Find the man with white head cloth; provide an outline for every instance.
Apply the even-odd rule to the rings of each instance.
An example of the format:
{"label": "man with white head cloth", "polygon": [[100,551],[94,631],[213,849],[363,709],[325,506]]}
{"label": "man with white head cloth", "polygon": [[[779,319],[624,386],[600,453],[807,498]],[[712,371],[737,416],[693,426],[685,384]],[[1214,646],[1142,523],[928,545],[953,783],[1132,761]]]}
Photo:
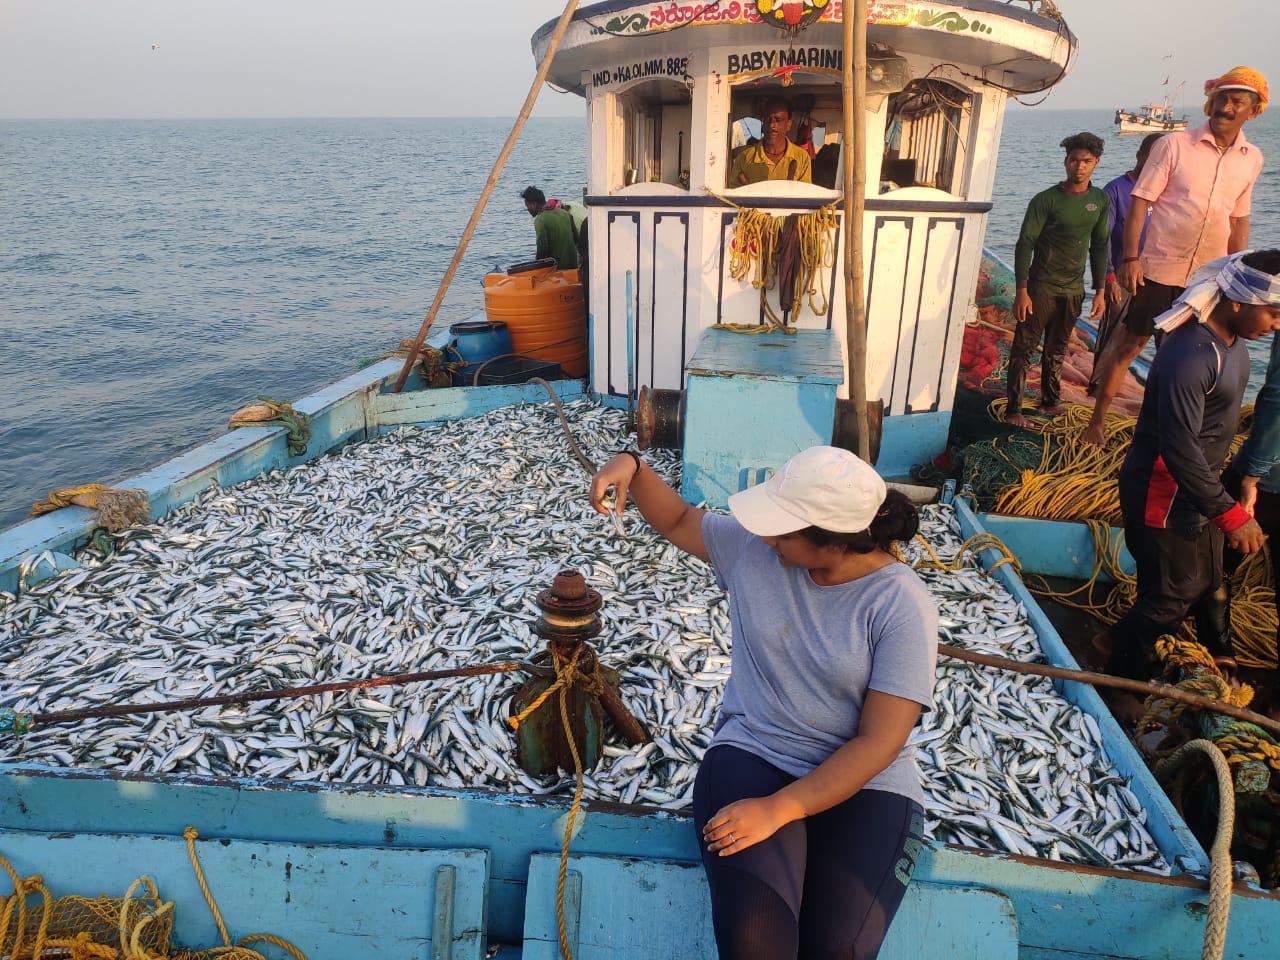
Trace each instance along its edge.
{"label": "man with white head cloth", "polygon": [[[1108,673],[1145,680],[1155,671],[1155,642],[1163,635],[1176,634],[1183,620],[1194,615],[1200,642],[1218,657],[1231,654],[1223,612],[1223,543],[1244,555],[1262,549],[1264,534],[1256,520],[1225,488],[1219,474],[1238,426],[1240,403],[1251,371],[1245,342],[1280,331],[1280,249],[1226,256],[1195,271],[1170,310],[1156,318],[1156,327],[1169,333],[1152,366],[1134,436],[1120,473],[1119,488],[1127,545],[1137,564],[1137,598],[1132,608],[1099,639],[1099,646],[1109,651]],[[1118,720],[1136,720],[1142,705],[1130,694],[1108,697]]]}

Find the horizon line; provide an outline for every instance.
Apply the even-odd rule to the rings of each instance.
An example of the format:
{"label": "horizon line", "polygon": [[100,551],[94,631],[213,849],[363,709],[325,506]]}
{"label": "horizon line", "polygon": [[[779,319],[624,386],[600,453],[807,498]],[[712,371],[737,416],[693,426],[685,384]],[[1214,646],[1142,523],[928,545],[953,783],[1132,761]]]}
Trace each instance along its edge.
{"label": "horizon line", "polygon": [[[348,114],[244,115],[218,114],[220,115],[157,116],[0,116],[0,123],[41,122],[114,122],[203,121],[224,120],[247,121],[335,120],[485,120],[514,119],[516,114],[423,115],[419,114]],[[1118,107],[1099,107],[1024,106],[1011,99],[1010,105],[1015,105],[1022,110],[1038,110],[1042,112],[1068,112],[1113,111]],[[585,119],[585,111],[581,113],[532,116],[529,120]],[[1181,106],[1175,105],[1173,109],[1191,111],[1192,105]]]}

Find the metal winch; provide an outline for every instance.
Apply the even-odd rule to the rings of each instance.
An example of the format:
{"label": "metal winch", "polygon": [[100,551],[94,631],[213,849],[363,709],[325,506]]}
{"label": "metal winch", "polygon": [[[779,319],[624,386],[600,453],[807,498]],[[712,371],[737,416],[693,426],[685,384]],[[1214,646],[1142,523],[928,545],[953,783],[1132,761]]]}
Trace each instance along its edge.
{"label": "metal winch", "polygon": [[546,669],[525,682],[512,700],[511,714],[514,719],[542,700],[538,706],[520,720],[516,733],[518,765],[533,777],[574,770],[574,761],[561,712],[560,689],[547,693],[566,669],[571,677],[564,690],[569,730],[584,770],[599,762],[605,737],[604,717],[608,717],[625,741],[636,746],[652,739],[646,727],[631,713],[618,694],[619,674],[601,663],[588,641],[600,633],[601,594],[589,586],[581,573],[569,568],[557,574],[550,588],[539,592],[536,601],[541,613],[534,631],[546,641],[546,649],[532,658],[531,663]]}
{"label": "metal winch", "polygon": [[[678,450],[683,448],[688,409],[687,393],[683,390],[656,389],[643,385],[638,392],[634,425],[639,449],[644,450],[652,448]],[[830,444],[855,452],[858,448],[858,424],[853,400],[838,398],[835,402],[835,418]],[[870,455],[873,464],[878,460],[883,432],[885,412],[883,399],[869,400],[867,406]]]}

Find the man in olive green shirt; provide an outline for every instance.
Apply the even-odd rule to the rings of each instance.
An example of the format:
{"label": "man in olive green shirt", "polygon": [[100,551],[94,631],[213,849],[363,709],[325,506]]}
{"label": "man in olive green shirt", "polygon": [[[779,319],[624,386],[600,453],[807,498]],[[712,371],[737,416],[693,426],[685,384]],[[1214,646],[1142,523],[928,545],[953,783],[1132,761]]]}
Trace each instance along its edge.
{"label": "man in olive green shirt", "polygon": [[811,159],[807,151],[789,140],[793,111],[788,101],[782,98],[771,98],[765,102],[761,120],[762,138],[759,143],[747,146],[736,155],[731,166],[727,186],[732,188],[767,180],[788,180],[812,183]]}
{"label": "man in olive green shirt", "polygon": [[559,270],[575,269],[578,265],[576,230],[570,213],[561,206],[548,207],[545,194],[539,189],[530,185],[521,195],[528,211],[533,218],[536,242],[535,259],[554,258]]}
{"label": "man in olive green shirt", "polygon": [[1028,362],[1043,337],[1040,412],[1052,416],[1064,411],[1059,404],[1061,372],[1071,334],[1080,312],[1084,291],[1082,276],[1086,261],[1091,265],[1094,293],[1090,319],[1099,320],[1105,310],[1104,286],[1107,271],[1108,219],[1109,202],[1103,190],[1093,187],[1089,179],[1103,152],[1103,140],[1090,133],[1080,133],[1064,139],[1066,179],[1033,197],[1028,206],[1015,250],[1016,296],[1013,315],[1017,323],[1008,364],[1006,421],[1015,426],[1026,426],[1022,408]]}

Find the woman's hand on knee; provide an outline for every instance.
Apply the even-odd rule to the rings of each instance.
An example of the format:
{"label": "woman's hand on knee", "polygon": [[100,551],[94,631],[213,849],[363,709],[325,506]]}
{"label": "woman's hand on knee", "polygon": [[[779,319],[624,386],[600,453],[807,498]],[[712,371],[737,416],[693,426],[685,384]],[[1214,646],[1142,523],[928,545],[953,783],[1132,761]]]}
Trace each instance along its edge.
{"label": "woman's hand on knee", "polygon": [[744,799],[727,805],[719,810],[703,827],[703,836],[710,851],[722,856],[730,856],[768,839],[786,824],[804,817],[804,811],[791,801],[778,793],[767,797]]}

